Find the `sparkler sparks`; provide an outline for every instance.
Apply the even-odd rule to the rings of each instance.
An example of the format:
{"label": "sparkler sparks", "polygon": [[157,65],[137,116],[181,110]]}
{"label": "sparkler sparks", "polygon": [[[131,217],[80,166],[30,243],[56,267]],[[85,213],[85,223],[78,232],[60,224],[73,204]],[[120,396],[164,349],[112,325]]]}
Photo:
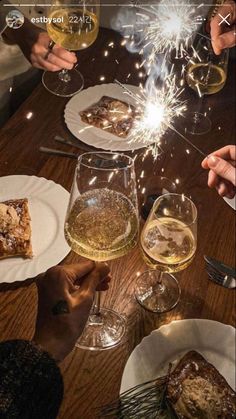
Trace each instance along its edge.
{"label": "sparkler sparks", "polygon": [[136,22],[131,25],[123,25],[123,29],[129,33],[130,40],[130,44],[137,44],[140,50],[140,54],[145,56],[144,65],[145,63],[149,66],[156,61],[157,54],[170,52],[176,49],[176,58],[180,55],[182,58],[184,50],[188,47],[193,36],[200,24],[199,17],[199,12],[196,7],[191,7],[191,2],[187,0],[178,0],[178,4],[173,4],[173,0],[162,0],[159,4],[150,6],[136,5],[138,11],[136,14]]}
{"label": "sparkler sparks", "polygon": [[183,115],[186,109],[186,104],[180,98],[182,91],[182,89],[177,88],[173,78],[167,78],[162,88],[157,88],[154,82],[148,86],[148,91],[146,88],[142,88],[139,94],[134,94],[118,82],[124,90],[137,104],[137,118],[135,119],[131,134],[130,143],[138,141],[136,140],[141,140],[150,146],[154,143],[154,148],[159,145],[163,135],[172,124],[175,118]]}
{"label": "sparkler sparks", "polygon": [[137,113],[138,115],[134,122],[132,130],[130,134],[130,143],[140,140],[146,143],[148,147],[147,153],[151,150],[154,157],[157,157],[162,151],[160,147],[161,139],[168,129],[170,129],[174,132],[188,144],[201,154],[202,156],[206,157],[206,154],[196,146],[181,133],[175,129],[173,123],[176,117],[184,116],[184,114],[187,108],[186,106],[186,102],[181,100],[180,95],[184,91],[176,86],[174,77],[167,77],[161,89],[157,88],[154,82],[148,86],[148,91],[144,87],[138,95],[130,91],[126,86],[122,85],[119,81],[115,80],[123,89],[125,93],[133,99],[137,104]]}

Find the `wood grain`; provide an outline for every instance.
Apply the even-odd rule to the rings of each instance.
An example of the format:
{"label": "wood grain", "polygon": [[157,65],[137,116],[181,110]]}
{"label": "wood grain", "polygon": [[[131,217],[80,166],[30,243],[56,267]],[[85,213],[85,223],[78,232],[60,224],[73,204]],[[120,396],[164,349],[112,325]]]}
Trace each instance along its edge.
{"label": "wood grain", "polygon": [[[110,264],[113,278],[109,291],[103,295],[103,304],[120,312],[127,317],[127,334],[119,347],[100,353],[76,350],[61,364],[65,385],[65,396],[59,415],[59,419],[96,419],[98,407],[117,397],[123,370],[129,355],[142,338],[158,327],[175,319],[198,318],[212,319],[231,325],[235,325],[234,304],[234,292],[221,288],[208,280],[204,267],[203,255],[207,254],[233,265],[235,257],[235,241],[234,212],[216,193],[207,187],[207,173],[201,169],[201,155],[186,145],[176,134],[168,132],[163,143],[163,153],[155,162],[150,154],[145,157],[145,150],[130,154],[136,157],[136,168],[140,206],[144,199],[143,188],[155,183],[155,176],[165,176],[176,182],[178,192],[191,196],[198,208],[198,248],[196,256],[191,266],[177,275],[182,289],[181,301],[173,311],[162,315],[154,315],[142,309],[135,301],[134,293],[136,274],[146,269],[138,248],[129,255]],[[58,148],[52,137],[57,134],[67,138],[72,138],[63,121],[63,111],[67,100],[51,95],[40,84],[0,132],[0,175],[22,174],[42,176],[59,183],[69,191],[71,185],[76,162],[68,159],[48,156],[38,152],[39,145]],[[106,82],[112,82],[116,77],[122,82],[138,84],[140,80],[135,69],[138,57],[127,52],[125,48],[120,46],[120,37],[112,31],[102,30],[96,43],[86,51],[79,54],[79,67],[85,77],[85,87],[98,84],[101,75],[106,76]],[[0,340],[16,338],[30,338],[33,332],[37,303],[36,289],[31,280],[24,284],[0,285]],[[220,93],[204,99],[204,109],[212,108],[209,114],[212,121],[212,131],[206,135],[191,137],[192,141],[206,153],[233,142],[235,113],[234,90],[235,62],[230,62],[228,79],[225,87]],[[186,95],[191,104],[190,111],[198,104],[194,93],[187,88]],[[66,259],[65,263],[77,260],[77,255],[70,254]],[[61,146],[61,149],[73,152],[79,151],[74,147]],[[103,54],[104,49],[109,49],[109,55],[106,59]],[[107,47],[112,39],[115,44],[114,48]],[[26,118],[29,111],[33,114],[31,119]],[[81,153],[84,146],[81,142]],[[132,76],[127,80],[129,72]],[[190,149],[190,155],[185,150]]]}

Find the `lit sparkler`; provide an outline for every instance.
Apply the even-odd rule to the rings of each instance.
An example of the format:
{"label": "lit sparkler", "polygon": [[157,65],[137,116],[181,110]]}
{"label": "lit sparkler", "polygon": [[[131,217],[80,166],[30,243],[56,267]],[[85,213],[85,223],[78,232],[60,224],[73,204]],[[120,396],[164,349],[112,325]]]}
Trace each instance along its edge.
{"label": "lit sparkler", "polygon": [[148,90],[144,88],[141,89],[140,93],[135,94],[118,82],[127,94],[133,98],[137,105],[136,109],[138,115],[135,121],[131,134],[131,142],[134,142],[138,140],[142,140],[149,145],[154,143],[159,144],[164,134],[175,118],[183,115],[186,108],[186,103],[179,99],[183,89],[177,88],[173,78],[167,78],[165,81],[164,86],[160,89],[156,87],[154,82],[148,86]]}
{"label": "lit sparkler", "polygon": [[206,157],[204,153],[187,139],[184,135],[177,131],[173,125],[175,118],[183,116],[187,108],[186,106],[186,102],[180,99],[183,89],[181,89],[176,86],[174,77],[167,77],[162,88],[157,88],[154,82],[148,86],[148,91],[144,88],[137,94],[132,92],[125,86],[116,80],[117,83],[123,88],[125,93],[131,97],[137,103],[137,117],[134,122],[132,130],[130,134],[130,143],[140,141],[146,143],[149,148],[151,148],[155,157],[159,154],[159,149],[162,137],[169,128],[173,131],[202,155]]}
{"label": "lit sparkler", "polygon": [[136,14],[137,21],[132,25],[123,25],[123,29],[127,29],[130,33],[128,26],[133,27],[133,34],[130,38],[131,43],[138,43],[140,48],[140,54],[145,55],[146,59],[143,61],[150,66],[156,59],[156,55],[160,53],[169,53],[173,50],[176,50],[176,57],[183,56],[183,53],[190,44],[193,36],[201,22],[197,10],[198,8],[191,6],[191,2],[187,0],[180,0],[175,4],[173,4],[173,0],[163,0],[157,5],[148,6],[136,5],[138,11]]}

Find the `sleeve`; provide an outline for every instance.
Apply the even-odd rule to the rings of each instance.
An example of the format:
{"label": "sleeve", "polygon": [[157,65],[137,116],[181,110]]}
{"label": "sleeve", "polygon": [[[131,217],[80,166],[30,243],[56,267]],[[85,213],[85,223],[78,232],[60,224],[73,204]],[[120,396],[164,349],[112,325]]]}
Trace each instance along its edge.
{"label": "sleeve", "polygon": [[63,382],[60,370],[55,361],[45,352],[33,343],[28,341],[18,340],[13,340],[0,343],[0,419],[55,419],[57,415],[63,396]]}

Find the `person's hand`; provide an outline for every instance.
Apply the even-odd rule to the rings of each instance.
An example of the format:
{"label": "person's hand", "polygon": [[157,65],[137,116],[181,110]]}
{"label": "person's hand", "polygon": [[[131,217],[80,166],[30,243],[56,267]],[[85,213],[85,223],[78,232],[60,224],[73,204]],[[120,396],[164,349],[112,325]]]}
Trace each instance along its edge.
{"label": "person's hand", "polygon": [[[232,0],[228,0],[218,9],[216,14],[210,23],[212,47],[216,55],[220,55],[220,54],[224,48],[228,48],[232,47],[236,45],[236,3]],[[222,20],[221,16],[225,18],[228,14],[227,21],[231,24],[229,25],[225,22],[221,23],[223,19]]]}
{"label": "person's hand", "polygon": [[34,67],[45,70],[52,71],[59,71],[62,69],[67,69],[69,70],[73,68],[77,61],[75,53],[66,50],[56,44],[50,51],[49,48],[50,38],[46,32],[34,25],[29,20],[25,19],[24,25],[17,30],[7,28],[4,32],[3,36],[5,41],[9,43],[17,43],[21,49],[26,58],[31,62]]}
{"label": "person's hand", "polygon": [[[55,44],[49,53],[48,48],[50,42],[50,38],[46,32],[40,32],[36,42],[31,46],[31,50],[28,52],[29,56],[31,62],[34,67],[50,71],[58,71],[62,69],[68,69],[68,70],[72,69],[77,61],[76,55],[74,53],[70,52],[59,46]],[[23,50],[23,53],[27,52]]]}
{"label": "person's hand", "polygon": [[206,158],[202,161],[202,167],[209,170],[208,179],[208,186],[212,188],[216,188],[220,196],[225,196],[231,199],[235,196],[236,192],[236,146],[232,145],[228,145],[212,153]]}
{"label": "person's hand", "polygon": [[52,267],[44,274],[39,276],[36,280],[38,291],[38,311],[35,332],[33,340],[54,357],[58,362],[64,359],[70,353],[79,337],[82,333],[88,318],[93,301],[95,290],[106,290],[110,281],[109,270],[108,266],[103,263],[95,263],[86,260],[77,264]]}

